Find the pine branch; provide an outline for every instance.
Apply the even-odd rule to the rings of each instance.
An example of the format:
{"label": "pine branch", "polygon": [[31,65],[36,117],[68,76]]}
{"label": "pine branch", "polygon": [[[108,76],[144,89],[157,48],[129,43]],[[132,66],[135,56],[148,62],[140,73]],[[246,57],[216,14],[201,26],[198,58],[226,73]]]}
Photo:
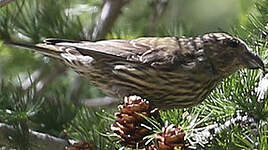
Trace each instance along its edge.
{"label": "pine branch", "polygon": [[100,98],[95,98],[83,100],[83,104],[88,107],[95,107],[104,106],[108,106],[118,103],[119,101],[118,99],[110,97],[104,97]]}
{"label": "pine branch", "polygon": [[211,141],[215,139],[216,136],[225,130],[232,127],[232,126],[237,125],[243,126],[247,126],[251,127],[257,131],[255,131],[256,133],[258,132],[256,128],[258,125],[258,128],[260,128],[264,126],[266,124],[260,124],[259,120],[249,115],[248,114],[248,113],[240,111],[237,111],[235,115],[230,119],[226,121],[222,124],[215,123],[207,126],[194,129],[193,133],[191,134],[189,139],[190,145],[199,147],[200,146],[204,148],[206,144],[210,143]]}
{"label": "pine branch", "polygon": [[118,17],[121,13],[123,6],[124,6],[132,0],[106,0],[102,9],[101,15],[95,27],[94,28],[92,35],[92,40],[97,40],[104,39],[106,34],[112,29],[114,23]]}
{"label": "pine branch", "polygon": [[32,73],[30,74],[28,78],[22,81],[22,85],[21,85],[23,90],[26,90],[31,88],[35,82],[39,81],[42,75],[43,74],[44,74],[45,67],[43,65],[42,67],[38,69]]}
{"label": "pine branch", "polygon": [[157,19],[158,19],[163,15],[167,8],[169,0],[152,0],[151,5],[152,9],[153,7],[153,12],[150,17],[149,19],[150,21],[147,29],[149,34],[151,34],[155,32],[156,23]]}
{"label": "pine branch", "polygon": [[22,86],[23,90],[28,90],[34,87],[35,85],[36,92],[39,93],[43,90],[43,87],[45,87],[54,81],[59,76],[63,74],[67,69],[66,67],[62,67],[62,65],[56,64],[55,63],[54,71],[52,72],[47,70],[49,69],[48,66],[44,66],[38,69],[31,74],[30,73],[29,77],[22,82]]}
{"label": "pine branch", "polygon": [[[47,134],[41,133],[31,130],[29,130],[29,140],[31,149],[36,150],[45,149],[56,150],[63,149],[67,146],[69,145],[68,141],[63,139],[58,138]],[[0,144],[3,145],[10,143],[10,138],[13,139],[18,131],[13,127],[9,125],[2,123],[0,123]]]}
{"label": "pine branch", "polygon": [[78,104],[80,102],[80,98],[81,94],[80,93],[84,84],[86,84],[83,81],[81,76],[77,75],[76,76],[74,80],[70,86],[71,91],[70,94],[70,98],[73,103],[74,104]]}
{"label": "pine branch", "polygon": [[64,73],[67,69],[66,67],[62,67],[62,65],[55,65],[55,71],[54,71],[48,75],[42,80],[37,83],[36,86],[37,92],[40,93],[44,86],[45,88],[47,84],[48,85],[53,82],[56,78]]}
{"label": "pine branch", "polygon": [[0,0],[0,7],[2,7],[15,0]]}

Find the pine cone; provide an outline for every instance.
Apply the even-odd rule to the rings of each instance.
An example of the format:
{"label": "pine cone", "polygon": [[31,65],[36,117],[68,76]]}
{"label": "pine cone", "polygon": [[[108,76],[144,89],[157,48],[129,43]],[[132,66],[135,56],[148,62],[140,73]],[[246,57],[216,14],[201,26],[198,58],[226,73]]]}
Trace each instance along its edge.
{"label": "pine cone", "polygon": [[129,147],[136,148],[138,142],[138,148],[143,148],[145,145],[145,140],[143,140],[144,137],[151,134],[153,132],[147,128],[146,128],[142,125],[145,125],[149,127],[151,126],[141,114],[147,117],[151,117],[156,115],[159,111],[156,109],[151,109],[149,105],[149,101],[145,100],[138,96],[128,96],[130,97],[125,97],[123,105],[119,105],[118,108],[119,108],[119,112],[115,114],[116,116],[116,121],[111,127],[111,128],[121,140],[121,144]]}
{"label": "pine cone", "polygon": [[186,146],[184,138],[185,134],[183,130],[180,128],[179,128],[173,124],[170,125],[162,128],[162,133],[156,134],[155,138],[157,142],[157,145],[151,145],[149,149],[152,150],[174,150],[175,147],[184,147]]}

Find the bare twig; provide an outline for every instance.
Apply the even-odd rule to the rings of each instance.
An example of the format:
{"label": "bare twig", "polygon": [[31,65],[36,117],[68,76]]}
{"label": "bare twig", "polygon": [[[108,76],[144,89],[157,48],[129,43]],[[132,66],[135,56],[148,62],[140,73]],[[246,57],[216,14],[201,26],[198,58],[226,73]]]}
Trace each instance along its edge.
{"label": "bare twig", "polygon": [[33,83],[35,83],[39,81],[42,76],[43,73],[44,75],[45,66],[42,66],[42,67],[38,69],[32,73],[31,73],[27,79],[23,80],[22,85],[22,89],[25,90],[32,88],[33,84],[34,85]]}
{"label": "bare twig", "polygon": [[81,96],[80,92],[82,89],[82,87],[84,84],[83,80],[81,76],[76,76],[76,77],[71,85],[70,99],[73,103],[73,104],[77,105],[75,104],[80,104],[80,100],[79,100],[80,98],[80,94]]}
{"label": "bare twig", "polygon": [[2,7],[11,2],[15,0],[0,0],[0,7]]}
{"label": "bare twig", "polygon": [[158,19],[163,15],[166,10],[169,0],[152,0],[151,4],[152,10],[153,8],[153,13],[150,15],[148,29],[147,29],[149,34],[154,32],[155,30],[155,26],[157,19]]}
{"label": "bare twig", "polygon": [[42,91],[43,87],[44,87],[55,80],[56,78],[62,74],[67,70],[66,66],[61,65],[57,64],[56,64],[52,73],[51,71],[50,74],[48,74],[45,78],[45,79],[39,81],[36,85],[36,89],[39,94]]}
{"label": "bare twig", "polygon": [[119,102],[119,100],[115,98],[109,97],[101,97],[103,98],[99,98],[87,99],[83,101],[83,104],[88,107],[92,107],[105,106],[112,105]]}
{"label": "bare twig", "polygon": [[55,67],[53,67],[53,71],[48,71],[48,69],[49,69],[47,65],[45,66],[43,66],[35,71],[31,74],[30,73],[29,77],[22,82],[22,89],[25,90],[25,91],[30,89],[33,88],[34,85],[37,92],[38,93],[39,93],[43,90],[43,86],[44,87],[50,83],[54,81],[54,79],[55,79],[66,71],[68,69],[64,66],[59,64],[55,64]]}
{"label": "bare twig", "polygon": [[93,30],[92,36],[92,40],[97,40],[104,39],[106,34],[110,31],[114,23],[120,14],[122,9],[124,5],[130,2],[132,0],[106,0],[103,6],[102,10],[101,15],[96,25]]}
{"label": "bare twig", "polygon": [[[29,130],[29,140],[31,147],[31,149],[36,150],[45,150],[43,149],[57,150],[64,149],[66,145],[67,146],[69,145],[68,141],[63,139],[58,138],[47,134],[41,133],[35,131]],[[10,139],[14,139],[16,135],[17,130],[11,126],[3,123],[0,123],[0,143],[1,145],[5,145],[9,143]]]}
{"label": "bare twig", "polygon": [[251,134],[256,135],[254,136],[259,136],[258,133],[256,125],[257,126],[262,127],[266,124],[264,122],[260,122],[258,119],[251,116],[246,112],[242,112],[241,110],[238,110],[234,116],[230,120],[226,120],[224,124],[220,124],[216,123],[202,127],[197,128],[193,129],[192,133],[190,135],[189,133],[188,139],[192,148],[196,149],[200,149],[204,148],[204,146],[214,140],[215,140],[216,135],[217,135],[227,129],[237,124],[239,124],[239,127],[247,126],[251,128]]}

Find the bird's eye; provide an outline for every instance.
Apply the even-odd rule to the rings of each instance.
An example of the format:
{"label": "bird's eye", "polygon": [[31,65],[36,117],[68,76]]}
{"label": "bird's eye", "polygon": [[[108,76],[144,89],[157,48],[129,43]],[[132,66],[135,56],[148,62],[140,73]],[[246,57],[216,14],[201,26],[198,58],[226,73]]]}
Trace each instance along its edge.
{"label": "bird's eye", "polygon": [[238,47],[239,45],[239,41],[234,39],[232,40],[230,40],[226,41],[226,45],[231,47],[234,48]]}

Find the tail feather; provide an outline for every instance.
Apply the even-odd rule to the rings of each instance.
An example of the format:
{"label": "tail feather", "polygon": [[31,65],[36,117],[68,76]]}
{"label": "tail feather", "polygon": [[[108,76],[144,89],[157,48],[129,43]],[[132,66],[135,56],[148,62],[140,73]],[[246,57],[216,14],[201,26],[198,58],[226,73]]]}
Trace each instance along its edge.
{"label": "tail feather", "polygon": [[[103,61],[103,59],[107,60],[128,61],[133,63],[134,62],[127,59],[127,55],[131,55],[133,53],[126,51],[122,50],[122,53],[115,53],[114,49],[120,49],[120,45],[116,47],[114,47],[110,46],[108,42],[97,43],[93,42],[85,41],[76,41],[60,39],[53,39],[52,38],[44,40],[44,43],[40,43],[35,45],[31,44],[22,43],[16,42],[7,42],[3,43],[6,45],[10,45],[10,46],[22,48],[34,51],[45,55],[54,58],[59,59],[61,60],[66,59],[67,55],[66,54],[71,57],[86,56],[92,57],[94,60],[99,61]],[[120,41],[111,41],[111,42],[116,44],[120,44]]]}
{"label": "tail feather", "polygon": [[63,52],[58,48],[56,48],[56,47],[52,45],[50,46],[51,45],[41,44],[35,44],[37,45],[23,43],[15,42],[5,42],[4,44],[9,46],[21,48],[30,50],[36,52],[38,52],[47,56],[57,58],[61,58],[60,55]]}

